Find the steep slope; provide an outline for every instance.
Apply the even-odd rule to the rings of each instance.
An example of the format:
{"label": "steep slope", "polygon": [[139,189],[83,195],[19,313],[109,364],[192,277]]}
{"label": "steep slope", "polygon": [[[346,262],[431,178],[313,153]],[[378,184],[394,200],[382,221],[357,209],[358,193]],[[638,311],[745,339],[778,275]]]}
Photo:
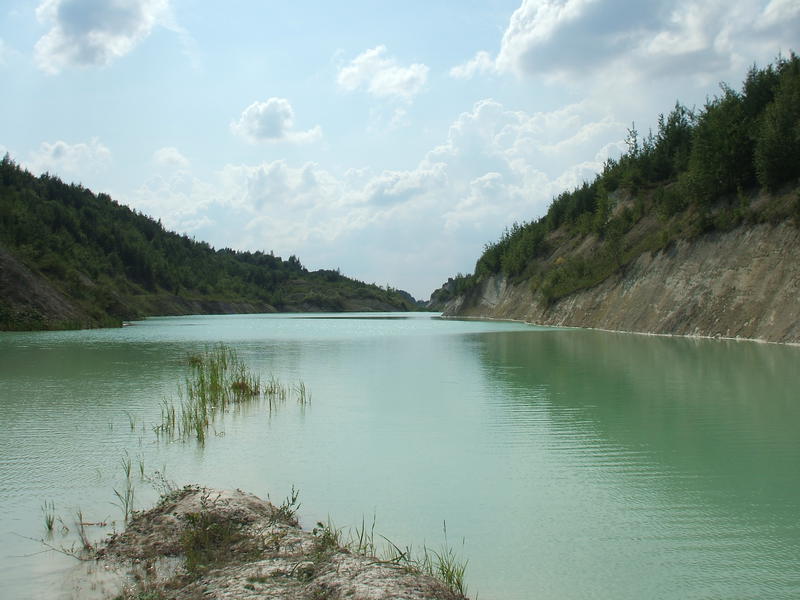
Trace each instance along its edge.
{"label": "steep slope", "polygon": [[53,329],[120,325],[122,320],[145,316],[199,313],[229,313],[323,311],[378,311],[414,309],[416,303],[406,294],[351,279],[334,270],[308,271],[294,255],[287,260],[262,252],[240,252],[225,248],[217,250],[202,242],[165,230],[159,222],[119,204],[104,194],[96,194],[78,185],[69,185],[50,175],[34,176],[5,156],[0,163],[0,330]]}
{"label": "steep slope", "polygon": [[800,342],[800,231],[789,221],[775,225],[767,223],[739,227],[727,232],[707,234],[692,240],[680,240],[661,250],[643,253],[624,268],[598,285],[572,293],[548,305],[528,282],[513,283],[504,275],[494,275],[446,306],[444,315],[516,319],[544,325],[585,327],[662,334],[739,337],[781,342]]}
{"label": "steep slope", "polygon": [[616,160],[608,160],[594,181],[560,194],[540,219],[510,227],[497,242],[487,245],[472,274],[456,276],[431,296],[432,304],[445,302],[445,315],[524,319],[541,324],[577,326],[654,333],[755,338],[783,342],[800,342],[800,238],[800,57],[793,53],[764,69],[750,68],[740,93],[723,84],[722,93],[696,112],[677,103],[671,114],[658,116],[658,131],[640,140],[634,127],[628,132],[628,151]]}

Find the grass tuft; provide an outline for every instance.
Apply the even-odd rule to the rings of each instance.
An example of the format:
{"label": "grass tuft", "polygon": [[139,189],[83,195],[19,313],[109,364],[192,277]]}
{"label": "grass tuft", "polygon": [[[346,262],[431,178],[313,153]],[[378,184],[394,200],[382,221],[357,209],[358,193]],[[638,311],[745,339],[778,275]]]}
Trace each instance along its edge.
{"label": "grass tuft", "polygon": [[44,518],[44,522],[46,530],[51,534],[53,533],[56,519],[55,506],[54,502],[52,501],[45,501],[42,506],[42,510]]}
{"label": "grass tuft", "polygon": [[214,501],[207,493],[201,499],[201,510],[193,513],[187,513],[182,517],[185,525],[181,538],[181,544],[186,560],[185,567],[188,574],[192,576],[199,576],[216,566],[221,564],[230,559],[233,554],[233,547],[246,538],[243,523],[209,509]]}
{"label": "grass tuft", "polygon": [[272,376],[264,386],[258,375],[253,373],[233,349],[222,343],[201,354],[191,355],[188,360],[189,372],[179,387],[177,403],[170,399],[162,399],[161,422],[155,429],[157,435],[173,439],[187,440],[193,438],[202,446],[205,442],[209,431],[221,416],[232,408],[264,399],[267,403],[270,414],[279,404],[283,404],[293,391],[302,407],[310,402],[311,395],[302,381],[291,388]]}

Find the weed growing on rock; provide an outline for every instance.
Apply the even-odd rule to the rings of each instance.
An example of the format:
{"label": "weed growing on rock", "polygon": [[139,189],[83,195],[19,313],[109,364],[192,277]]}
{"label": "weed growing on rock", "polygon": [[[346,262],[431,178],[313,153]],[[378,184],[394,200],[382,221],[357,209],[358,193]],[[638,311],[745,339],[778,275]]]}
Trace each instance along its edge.
{"label": "weed growing on rock", "polygon": [[233,546],[245,539],[243,523],[221,513],[211,510],[211,505],[214,501],[208,494],[204,494],[201,499],[201,511],[183,514],[184,527],[181,537],[181,545],[186,561],[185,566],[187,573],[193,576],[201,575],[210,568],[226,561],[231,557]]}
{"label": "weed growing on rock", "polygon": [[299,501],[299,491],[292,485],[291,493],[277,508],[274,513],[273,518],[273,522],[282,522],[291,525],[296,526],[298,522],[296,514],[301,505]]}

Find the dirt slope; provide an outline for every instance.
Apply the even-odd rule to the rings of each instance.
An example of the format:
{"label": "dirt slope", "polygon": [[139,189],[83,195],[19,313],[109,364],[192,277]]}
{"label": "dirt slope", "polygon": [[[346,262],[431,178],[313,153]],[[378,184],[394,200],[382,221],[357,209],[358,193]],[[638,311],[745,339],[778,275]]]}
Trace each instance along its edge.
{"label": "dirt slope", "polygon": [[515,319],[543,325],[572,326],[647,333],[748,338],[776,342],[800,342],[800,230],[789,221],[777,225],[763,224],[743,226],[724,233],[713,233],[690,240],[679,240],[657,253],[644,253],[617,274],[592,288],[571,294],[548,306],[533,292],[527,282],[513,284],[501,276],[490,277],[465,297],[456,298],[445,307],[445,316]]}

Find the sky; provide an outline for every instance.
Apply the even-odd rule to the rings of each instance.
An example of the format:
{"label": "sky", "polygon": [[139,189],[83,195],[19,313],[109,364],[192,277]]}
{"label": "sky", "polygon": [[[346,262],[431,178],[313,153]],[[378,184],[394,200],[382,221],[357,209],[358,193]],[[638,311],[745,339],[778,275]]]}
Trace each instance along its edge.
{"label": "sky", "polygon": [[0,151],[34,173],[47,172],[103,193],[161,221],[168,228],[220,247],[298,256],[308,269],[332,268],[363,281],[403,289],[424,300],[451,275],[471,272],[486,243],[496,241],[508,225],[542,217],[554,195],[594,178],[606,160],[621,154],[628,127],[645,133],[678,101],[700,109],[725,81],[737,90],[751,65],[763,66],[800,47],[800,0],[482,0],[370,1],[34,0],[2,0],[0,14]]}

